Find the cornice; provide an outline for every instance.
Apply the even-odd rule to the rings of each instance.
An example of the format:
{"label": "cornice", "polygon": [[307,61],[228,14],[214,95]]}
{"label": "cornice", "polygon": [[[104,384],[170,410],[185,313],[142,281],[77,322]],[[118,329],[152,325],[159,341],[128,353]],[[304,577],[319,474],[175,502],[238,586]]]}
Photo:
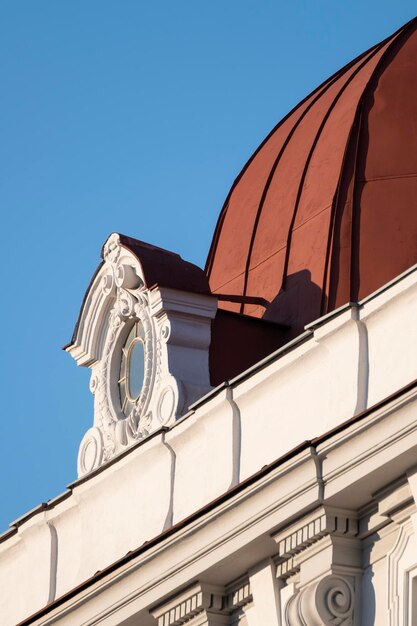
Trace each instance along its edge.
{"label": "cornice", "polygon": [[[299,457],[295,464],[300,463],[300,455],[305,455],[309,458],[313,458],[309,450],[315,449],[309,442],[305,442],[276,461],[201,509],[188,518],[176,524],[162,534],[149,541],[138,549],[133,551],[128,555],[100,572],[93,578],[86,581],[54,602],[38,613],[44,615],[87,590],[93,588],[107,577],[110,576],[110,583],[103,583],[103,587],[112,582],[115,576],[126,576],[126,566],[130,572],[139,566],[134,562],[138,558],[141,564],[149,558],[154,558],[160,550],[164,550],[168,544],[172,545],[183,538],[189,533],[193,533],[227,510],[235,508],[240,501],[250,496],[250,490],[255,493],[264,486],[278,477],[280,473],[279,468],[294,457]],[[401,393],[407,393],[416,388],[417,382],[413,381],[403,389],[368,410],[364,414],[364,418],[374,411],[385,408],[386,404],[394,399],[398,398]],[[349,420],[344,424],[344,428],[351,433],[343,437],[346,444],[357,430],[357,420]],[[38,615],[36,614],[21,623],[21,625],[34,623]],[[331,445],[331,433],[327,433],[323,439]],[[364,421],[363,430],[367,430],[368,424]],[[288,471],[288,467],[284,467],[284,474]],[[337,429],[336,435],[340,434],[340,429]],[[321,440],[317,438],[316,445]],[[76,605],[78,600],[74,600]]]}
{"label": "cornice", "polygon": [[[56,608],[61,616],[65,615],[81,602],[83,604],[121,580],[142,569],[145,563],[153,561],[160,555],[201,531],[209,524],[229,512],[236,512],[242,502],[254,496],[270,484],[274,483],[281,477],[290,473],[291,469],[309,461],[311,480],[301,485],[299,489],[290,494],[286,494],[272,505],[257,511],[251,518],[243,520],[227,532],[223,532],[219,538],[203,547],[199,552],[194,552],[186,561],[182,561],[180,568],[176,564],[173,570],[165,569],[159,578],[134,590],[131,596],[123,597],[122,606],[136,598],[150,591],[171,578],[176,576],[194,563],[200,561],[217,549],[245,533],[251,533],[252,527],[281,510],[285,503],[296,500],[298,495],[301,496],[315,484],[315,465],[311,461],[311,452],[303,446],[298,452],[298,458],[293,453],[284,457],[268,468],[242,483],[188,518],[177,524],[157,537],[95,575],[94,577],[60,598],[31,618],[22,622],[18,626],[25,626],[36,622],[38,616],[43,618],[41,624],[46,625],[54,623],[57,616],[53,613],[49,619],[44,617]],[[314,494],[311,501],[317,503]],[[112,607],[112,612],[117,608]]]}
{"label": "cornice", "polygon": [[[323,520],[320,511],[321,502],[317,499],[321,468],[317,471],[315,449],[306,443],[261,471],[192,515],[98,574],[21,624],[34,624],[43,615],[42,624],[53,624],[56,610],[61,615],[88,601],[118,580],[125,579],[161,554],[178,545],[185,545],[183,540],[199,533],[211,523],[230,512],[237,517],[229,531],[224,532],[213,542],[208,543],[201,542],[202,548],[198,553],[194,551],[190,557],[164,571],[163,578],[136,587],[121,603],[130,602],[148,593],[164,581],[176,579],[194,563],[201,561],[221,547],[236,542],[237,537],[255,536],[252,530],[256,525],[265,528],[279,524],[279,518],[288,525],[288,514],[284,512],[286,503],[294,502],[293,510],[297,510],[297,502],[301,502],[304,494],[310,490],[309,504],[311,520],[299,529],[287,527],[273,535],[278,542],[277,558],[281,565],[281,574],[285,577],[295,571],[299,561],[297,557],[299,548],[306,542],[308,548],[325,533],[332,529],[337,532],[342,526],[347,532],[346,536],[351,537],[357,529],[357,520],[343,511],[327,509],[327,517]],[[291,482],[291,469],[299,467],[303,462],[311,478],[306,478],[293,493],[284,495],[272,504],[267,498],[268,506],[256,507],[256,513],[250,517],[246,517],[244,502],[262,493],[271,485],[279,484],[285,490],[282,479],[286,474]],[[356,425],[348,424],[346,428],[351,430],[351,437],[357,433]],[[307,515],[308,511],[298,506],[298,517]],[[280,541],[282,546],[282,552],[287,558],[283,560],[280,556]],[[365,420],[362,431],[367,432],[369,427]],[[349,446],[349,437],[345,436],[344,443]],[[315,496],[311,490],[316,485]],[[45,618],[49,612],[52,618]]]}

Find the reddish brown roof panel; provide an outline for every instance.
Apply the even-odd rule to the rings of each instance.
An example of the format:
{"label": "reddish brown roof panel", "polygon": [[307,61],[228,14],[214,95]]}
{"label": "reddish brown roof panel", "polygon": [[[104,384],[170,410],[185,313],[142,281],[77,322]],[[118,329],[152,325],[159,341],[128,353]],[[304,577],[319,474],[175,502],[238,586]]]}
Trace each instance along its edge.
{"label": "reddish brown roof panel", "polygon": [[[220,301],[223,308],[292,325],[295,333],[300,332],[305,324],[350,300],[364,297],[396,276],[417,261],[417,44],[416,19],[353,61],[323,84],[288,115],[270,134],[253,156],[235,182],[221,212],[206,265],[212,292],[234,297],[235,302]],[[255,298],[264,299],[265,305],[247,303]]]}
{"label": "reddish brown roof panel", "polygon": [[203,294],[210,294],[210,290],[206,276],[201,268],[189,262],[184,260],[177,254],[150,244],[141,241],[125,235],[120,234],[120,243],[129,250],[137,257],[141,264],[146,282],[147,287],[150,288],[156,285],[171,288],[177,290]]}

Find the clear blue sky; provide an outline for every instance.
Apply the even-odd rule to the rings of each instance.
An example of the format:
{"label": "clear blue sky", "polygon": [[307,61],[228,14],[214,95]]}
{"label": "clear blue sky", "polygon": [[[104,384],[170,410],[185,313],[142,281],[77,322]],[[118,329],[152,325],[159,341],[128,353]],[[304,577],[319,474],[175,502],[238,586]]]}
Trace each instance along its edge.
{"label": "clear blue sky", "polygon": [[416,1],[312,0],[286,2],[275,0],[122,0],[38,0],[0,0],[1,160],[0,190],[2,230],[1,383],[0,530],[27,510],[63,491],[76,476],[77,445],[92,422],[92,398],[88,389],[89,375],[59,348],[69,341],[84,292],[99,261],[100,246],[111,231],[121,232],[180,253],[182,257],[203,266],[218,213],[235,176],[263,138],[285,113],[318,84],[352,58],[414,17]]}

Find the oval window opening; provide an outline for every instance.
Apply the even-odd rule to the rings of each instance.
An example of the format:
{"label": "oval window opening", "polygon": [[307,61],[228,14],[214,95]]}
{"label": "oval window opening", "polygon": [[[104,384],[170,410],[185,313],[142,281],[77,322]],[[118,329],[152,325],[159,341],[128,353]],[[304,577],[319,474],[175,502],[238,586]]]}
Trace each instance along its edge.
{"label": "oval window opening", "polygon": [[127,393],[131,400],[134,401],[139,397],[142,389],[144,377],[144,345],[141,339],[138,339],[132,343],[129,350],[127,368]]}

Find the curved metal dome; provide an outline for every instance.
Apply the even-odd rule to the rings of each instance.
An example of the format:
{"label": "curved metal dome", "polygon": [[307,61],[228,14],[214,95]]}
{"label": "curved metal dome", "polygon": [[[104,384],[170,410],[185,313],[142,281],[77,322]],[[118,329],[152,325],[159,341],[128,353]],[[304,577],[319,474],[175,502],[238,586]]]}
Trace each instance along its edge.
{"label": "curved metal dome", "polygon": [[387,39],[371,48],[327,80],[285,117],[266,138],[238,176],[226,200],[216,227],[206,267],[212,291],[220,295],[220,307],[290,325],[298,333],[305,324],[348,302],[363,298],[417,262],[417,17]]}

